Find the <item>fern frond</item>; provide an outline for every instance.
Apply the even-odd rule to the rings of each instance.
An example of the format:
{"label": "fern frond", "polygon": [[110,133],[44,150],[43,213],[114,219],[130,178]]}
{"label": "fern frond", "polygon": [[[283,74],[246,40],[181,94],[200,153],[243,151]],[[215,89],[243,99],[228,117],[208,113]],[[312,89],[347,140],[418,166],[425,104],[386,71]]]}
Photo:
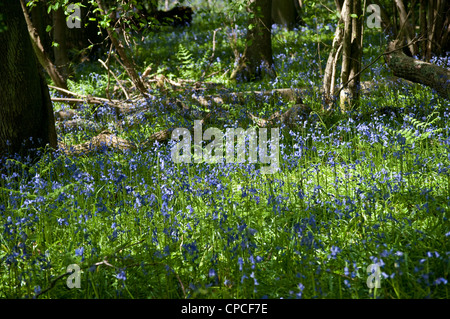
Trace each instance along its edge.
{"label": "fern frond", "polygon": [[[426,121],[421,121],[417,119],[405,114],[405,119],[409,120],[413,127],[411,128],[405,128],[400,130],[396,130],[388,128],[385,129],[392,135],[396,137],[399,135],[405,139],[405,144],[411,145],[423,140],[428,139],[432,133],[438,133],[443,130],[441,129],[426,130],[430,127],[440,118],[439,116],[433,117],[438,112],[433,112],[432,114],[428,115]],[[421,133],[417,135],[415,134],[417,131]]]}

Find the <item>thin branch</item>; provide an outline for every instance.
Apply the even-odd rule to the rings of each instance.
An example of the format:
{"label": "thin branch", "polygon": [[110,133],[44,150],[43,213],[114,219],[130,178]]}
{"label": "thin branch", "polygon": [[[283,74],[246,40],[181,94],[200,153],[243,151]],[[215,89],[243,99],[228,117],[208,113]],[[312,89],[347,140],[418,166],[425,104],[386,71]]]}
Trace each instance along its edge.
{"label": "thin branch", "polygon": [[127,100],[131,99],[130,98],[127,92],[120,82],[116,75],[112,71],[106,64],[105,62],[100,59],[97,60],[102,64],[102,65],[115,79],[119,86],[122,90],[124,93]]}
{"label": "thin branch", "polygon": [[216,33],[221,30],[223,29],[221,28],[217,28],[219,29],[215,29],[213,33],[213,34],[212,53],[208,60],[208,64],[205,70],[200,78],[200,82],[201,81],[205,78],[206,74],[209,70],[213,62],[214,56],[215,56],[216,38]]}
{"label": "thin branch", "polygon": [[106,103],[104,102],[111,103],[109,102],[117,103],[121,103],[121,101],[108,99],[104,98],[87,96],[76,93],[65,89],[50,85],[48,85],[48,87],[64,93],[78,98],[79,99],[67,98],[52,98],[52,101],[63,102],[63,101],[74,102],[80,102],[87,101],[88,103],[99,104]]}

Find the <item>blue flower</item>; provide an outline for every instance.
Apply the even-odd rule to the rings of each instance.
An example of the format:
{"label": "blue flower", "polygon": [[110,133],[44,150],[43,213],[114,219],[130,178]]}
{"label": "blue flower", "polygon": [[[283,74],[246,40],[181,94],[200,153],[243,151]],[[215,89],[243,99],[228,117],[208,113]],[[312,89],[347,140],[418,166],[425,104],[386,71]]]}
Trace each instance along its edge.
{"label": "blue flower", "polygon": [[298,299],[299,297],[299,300],[302,296],[303,291],[305,287],[302,283],[299,283],[298,286],[299,291],[296,295]]}
{"label": "blue flower", "polygon": [[344,280],[344,284],[345,284],[347,288],[351,288],[350,282],[346,279]]}
{"label": "blue flower", "polygon": [[327,256],[329,257],[327,258],[331,258],[336,259],[337,253],[338,255],[341,251],[339,247],[333,245],[331,248],[331,254]]}
{"label": "blue flower", "polygon": [[239,270],[242,271],[243,267],[242,268],[243,264],[243,258],[241,257],[238,258]]}
{"label": "blue flower", "polygon": [[442,284],[446,285],[448,283],[447,279],[446,279],[442,277],[441,277],[437,279],[436,279],[434,283],[436,285]]}
{"label": "blue flower", "polygon": [[75,254],[76,256],[80,256],[82,257],[84,253],[84,247],[81,247],[75,250]]}
{"label": "blue flower", "polygon": [[126,278],[126,274],[124,270],[125,269],[120,269],[119,273],[115,275],[116,278],[120,280],[124,281],[128,278]]}
{"label": "blue flower", "polygon": [[34,290],[35,294],[37,295],[41,293],[41,288],[39,285],[35,287]]}

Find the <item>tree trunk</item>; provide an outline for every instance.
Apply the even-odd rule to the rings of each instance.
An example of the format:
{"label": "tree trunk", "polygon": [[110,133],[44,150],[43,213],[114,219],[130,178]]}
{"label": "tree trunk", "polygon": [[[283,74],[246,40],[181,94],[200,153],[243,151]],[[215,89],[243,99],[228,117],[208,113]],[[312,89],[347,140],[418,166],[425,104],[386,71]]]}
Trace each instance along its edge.
{"label": "tree trunk", "polygon": [[394,75],[416,83],[419,83],[428,86],[437,91],[440,96],[450,101],[450,70],[438,66],[430,63],[411,58],[404,54],[401,50],[396,50],[399,46],[399,41],[397,40],[390,43],[388,47],[388,52],[392,52],[385,56],[389,68],[393,71]]}
{"label": "tree trunk", "polygon": [[[350,109],[358,105],[359,101],[360,71],[361,67],[362,47],[362,12],[360,0],[345,0],[342,9],[341,15],[344,23],[344,27],[342,45],[341,87],[340,94],[340,106],[343,111]],[[352,15],[356,15],[358,17],[352,17]]]}
{"label": "tree trunk", "polygon": [[32,25],[36,30],[41,42],[44,51],[49,53],[49,57],[53,62],[54,58],[52,48],[52,40],[49,32],[46,31],[46,27],[52,23],[51,18],[47,13],[47,8],[46,4],[39,0],[29,11],[29,16],[31,17]]}
{"label": "tree trunk", "polygon": [[108,41],[105,41],[106,35],[99,34],[100,29],[97,21],[92,21],[89,19],[95,19],[97,15],[93,12],[95,8],[90,2],[86,0],[81,1],[82,6],[80,7],[81,15],[80,20],[81,18],[82,28],[71,28],[65,27],[66,35],[67,50],[76,52],[75,57],[81,60],[91,57],[95,61],[97,60],[95,54],[102,50],[106,52],[105,48],[109,48]]}
{"label": "tree trunk", "polygon": [[66,31],[67,27],[66,22],[66,17],[62,8],[61,7],[57,10],[52,12],[53,24],[53,41],[57,44],[54,48],[55,64],[59,72],[63,77],[66,82],[68,75],[68,70],[69,62],[67,46],[66,39]]}
{"label": "tree trunk", "polygon": [[[124,46],[122,42],[119,38],[117,33],[111,28],[107,28],[107,32],[112,43],[116,49],[119,56],[123,63],[125,67],[126,71],[130,77],[131,80],[138,90],[144,97],[148,97],[148,91],[145,86],[141,79],[138,75],[135,69],[134,63],[133,63],[132,59],[128,58],[127,54],[126,54]],[[103,4],[103,0],[97,0],[98,7],[103,15],[107,14],[106,8]],[[115,17],[111,15],[111,20],[114,21]]]}
{"label": "tree trunk", "polygon": [[[391,2],[393,7],[393,14],[392,18],[394,21],[390,30],[393,31],[394,38],[399,39],[406,43],[411,43],[408,48],[412,55],[420,55],[421,59],[429,61],[433,55],[441,55],[450,50],[450,0],[422,0],[408,1],[396,0]],[[380,5],[383,27],[390,23],[390,19],[379,0],[367,0],[368,4],[375,4]],[[416,37],[416,25],[420,26],[418,34],[422,40],[419,44],[410,42]],[[401,21],[397,26],[397,20]],[[418,20],[416,18],[418,12]],[[415,6],[418,2],[418,7]]]}
{"label": "tree trunk", "polygon": [[343,3],[344,5],[344,0],[335,0],[335,4],[338,12],[341,12],[342,11]]}
{"label": "tree trunk", "polygon": [[431,58],[431,57],[433,50],[434,35],[436,28],[436,24],[434,23],[435,15],[435,4],[436,0],[429,0],[428,3],[428,26],[427,31],[428,29],[427,42],[427,52],[425,58],[428,62]]}
{"label": "tree trunk", "polygon": [[443,14],[445,18],[442,27],[442,29],[441,46],[442,52],[446,52],[450,51],[450,1],[446,1],[444,8],[445,8]]}
{"label": "tree trunk", "polygon": [[26,155],[36,156],[36,149],[48,145],[56,149],[57,142],[53,112],[47,85],[39,71],[39,67],[33,49],[20,3],[18,1],[0,0],[0,5],[2,9],[3,21],[7,28],[7,31],[0,32],[0,71],[2,75],[0,79],[0,84],[2,95],[0,102],[0,155],[15,153]]}
{"label": "tree trunk", "polygon": [[[399,35],[401,37],[405,37],[407,41],[407,43],[410,43],[409,48],[410,51],[412,56],[416,56],[417,52],[416,44],[414,43],[411,43],[412,41],[415,35],[415,32],[414,27],[410,22],[408,18],[409,16],[407,12],[404,4],[402,0],[395,0],[395,2],[399,15],[400,20]],[[411,8],[412,11],[415,8]]]}
{"label": "tree trunk", "polygon": [[266,75],[273,77],[275,76],[275,72],[273,66],[272,48],[271,39],[271,8],[272,0],[251,0],[249,8],[250,13],[249,26],[246,39],[246,48],[243,55],[231,76],[232,80],[238,79],[239,80],[250,81],[262,79]]}
{"label": "tree trunk", "polygon": [[[335,33],[332,44],[332,46],[327,62],[324,74],[323,87],[323,96],[325,104],[329,106],[332,104],[335,99],[334,95],[335,93],[335,82],[337,66],[338,60],[342,50],[343,30],[340,25],[343,23],[342,14],[341,15]],[[337,5],[340,3],[337,1],[336,3],[338,12],[341,13],[340,8],[342,7]]]}
{"label": "tree trunk", "polygon": [[352,13],[357,15],[357,17],[352,17],[352,26],[351,45],[350,68],[349,76],[347,80],[352,79],[348,84],[350,95],[353,100],[351,104],[353,108],[359,104],[360,88],[360,77],[362,53],[362,15],[361,0],[354,0],[352,4]]}
{"label": "tree trunk", "polygon": [[[419,16],[420,34],[421,38],[426,39],[428,34],[427,27],[426,11],[425,0],[420,0],[419,12]],[[422,41],[420,46],[421,50],[421,56],[424,57],[426,56],[427,48],[427,41]]]}
{"label": "tree trunk", "polygon": [[300,12],[302,5],[301,1],[297,0],[272,0],[272,12],[271,14],[273,22],[274,23],[283,27],[289,30],[291,30],[297,25],[301,23],[301,19]]}
{"label": "tree trunk", "polygon": [[[341,14],[343,21],[344,26],[342,46],[343,46],[342,53],[341,80],[341,84],[347,83],[349,76],[351,64],[351,45],[352,31],[351,22],[352,4],[353,0],[345,0],[343,5]],[[345,103],[349,101],[350,97],[350,91],[346,88],[341,90],[340,103],[341,109],[346,109]]]}
{"label": "tree trunk", "polygon": [[48,54],[45,50],[40,39],[39,35],[37,31],[33,25],[29,16],[24,0],[19,0],[22,7],[22,16],[24,16],[28,30],[28,38],[32,37],[31,38],[32,46],[37,57],[40,63],[44,68],[56,86],[67,89],[67,85],[66,81],[64,77],[53,63],[50,58]]}
{"label": "tree trunk", "polygon": [[369,0],[365,3],[368,5],[374,4],[379,6],[380,10],[381,25],[383,29],[383,31],[391,37],[395,37],[396,35],[395,27],[394,26],[389,15],[385,9],[381,4],[379,0]]}

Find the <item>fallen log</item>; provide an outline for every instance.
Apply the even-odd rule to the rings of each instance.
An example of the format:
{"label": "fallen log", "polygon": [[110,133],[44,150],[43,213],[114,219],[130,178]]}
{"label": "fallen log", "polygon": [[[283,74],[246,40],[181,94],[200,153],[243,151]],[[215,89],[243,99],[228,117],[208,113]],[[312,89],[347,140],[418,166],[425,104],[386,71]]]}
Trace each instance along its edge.
{"label": "fallen log", "polygon": [[86,142],[76,145],[69,147],[63,143],[59,143],[59,148],[67,155],[73,155],[77,156],[82,155],[89,155],[96,152],[107,149],[109,150],[116,149],[124,151],[129,150],[137,150],[136,145],[133,143],[123,139],[116,136],[108,130],[104,130],[98,135],[94,137],[90,140]]}
{"label": "fallen log", "polygon": [[387,50],[389,53],[385,55],[385,58],[388,66],[393,72],[395,76],[403,78],[412,82],[419,83],[434,89],[442,98],[450,100],[450,70],[436,65],[434,64],[422,61],[409,57],[400,50],[398,49],[401,43],[397,40],[390,42]]}
{"label": "fallen log", "polygon": [[258,117],[254,115],[249,112],[248,115],[255,123],[257,125],[262,128],[279,126],[283,124],[290,128],[298,128],[299,124],[304,122],[308,118],[312,111],[312,109],[306,105],[302,104],[296,104],[283,113],[276,112],[271,116],[267,119],[263,119]]}

